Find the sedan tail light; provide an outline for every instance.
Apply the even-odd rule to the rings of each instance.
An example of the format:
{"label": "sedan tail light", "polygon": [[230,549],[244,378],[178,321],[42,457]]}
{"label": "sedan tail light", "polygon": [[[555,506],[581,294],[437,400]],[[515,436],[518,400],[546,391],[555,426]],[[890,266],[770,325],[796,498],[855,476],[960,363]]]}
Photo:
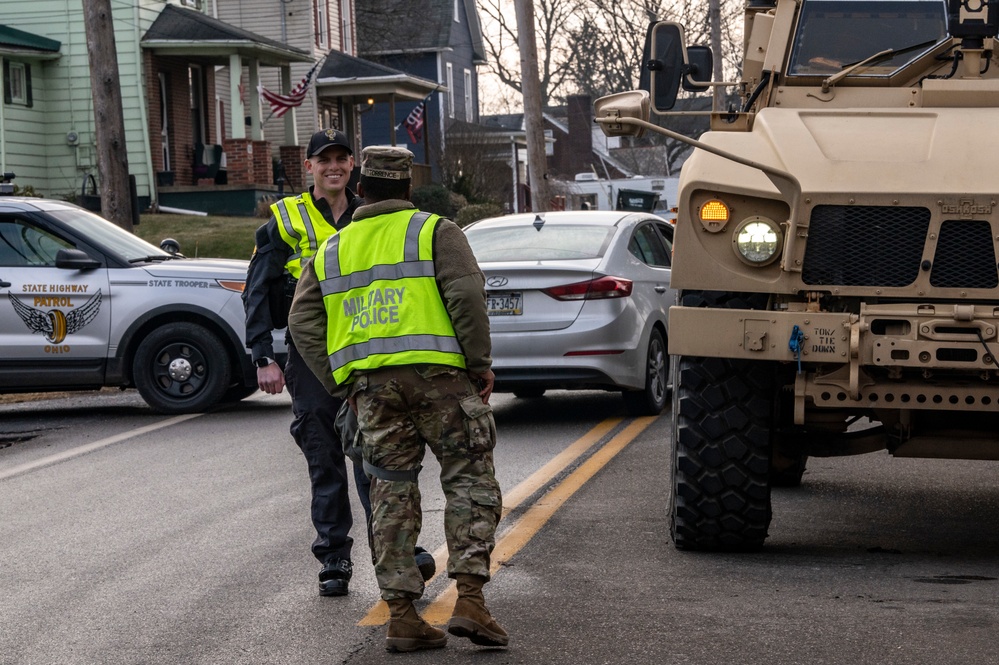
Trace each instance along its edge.
{"label": "sedan tail light", "polygon": [[564,301],[628,297],[632,293],[633,281],[617,277],[605,276],[597,279],[566,285],[547,288],[541,291],[555,299]]}

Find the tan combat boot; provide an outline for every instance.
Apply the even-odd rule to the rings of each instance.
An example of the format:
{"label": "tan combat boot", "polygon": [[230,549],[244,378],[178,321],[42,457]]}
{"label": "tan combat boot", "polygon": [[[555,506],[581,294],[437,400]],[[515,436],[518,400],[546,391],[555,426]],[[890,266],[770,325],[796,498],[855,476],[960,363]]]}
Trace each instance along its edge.
{"label": "tan combat boot", "polygon": [[435,628],[423,620],[418,614],[411,600],[403,598],[386,601],[390,610],[390,619],[388,625],[386,643],[386,649],[391,652],[408,652],[420,650],[440,648],[446,646],[447,637],[443,630]]}
{"label": "tan combat boot", "polygon": [[487,580],[483,577],[469,574],[456,574],[456,581],[459,596],[452,616],[447,627],[448,632],[456,636],[469,638],[474,644],[485,646],[506,646],[510,639],[505,630],[493,619],[485,605],[482,587]]}

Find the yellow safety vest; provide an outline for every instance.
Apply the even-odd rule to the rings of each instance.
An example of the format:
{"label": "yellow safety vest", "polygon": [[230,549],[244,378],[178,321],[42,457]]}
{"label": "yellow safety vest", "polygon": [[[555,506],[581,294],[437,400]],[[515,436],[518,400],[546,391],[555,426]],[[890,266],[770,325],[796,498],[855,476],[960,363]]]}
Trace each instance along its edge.
{"label": "yellow safety vest", "polygon": [[382,367],[429,363],[465,368],[466,362],[438,288],[433,262],[433,234],[440,217],[408,209],[355,222],[325,241],[314,259],[314,265],[321,287],[328,320],[327,349],[333,378],[341,385],[354,381],[354,370],[369,370]]}
{"label": "yellow safety vest", "polygon": [[292,248],[292,252],[284,268],[296,279],[300,278],[303,261],[314,254],[323,241],[337,232],[335,228],[328,223],[316,207],[309,191],[297,196],[287,197],[271,205],[271,211],[277,221],[278,229],[282,238]]}

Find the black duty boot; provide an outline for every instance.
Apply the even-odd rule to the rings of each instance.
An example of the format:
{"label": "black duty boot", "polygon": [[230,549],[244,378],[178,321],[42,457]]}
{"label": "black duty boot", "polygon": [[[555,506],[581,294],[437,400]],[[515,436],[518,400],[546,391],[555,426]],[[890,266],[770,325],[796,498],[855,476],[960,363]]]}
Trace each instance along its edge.
{"label": "black duty boot", "polygon": [[386,642],[386,650],[392,652],[408,652],[421,650],[441,648],[447,645],[447,637],[444,631],[433,627],[421,618],[414,607],[411,600],[403,598],[386,601],[390,611],[390,619],[388,624]]}
{"label": "black duty boot", "polygon": [[351,561],[344,559],[333,559],[325,564],[319,574],[319,593],[323,596],[343,596],[348,594],[348,587],[352,574],[352,565]]}
{"label": "black duty boot", "polygon": [[420,546],[415,546],[415,558],[416,564],[420,571],[423,580],[426,581],[430,580],[436,572],[436,564],[433,555]]}

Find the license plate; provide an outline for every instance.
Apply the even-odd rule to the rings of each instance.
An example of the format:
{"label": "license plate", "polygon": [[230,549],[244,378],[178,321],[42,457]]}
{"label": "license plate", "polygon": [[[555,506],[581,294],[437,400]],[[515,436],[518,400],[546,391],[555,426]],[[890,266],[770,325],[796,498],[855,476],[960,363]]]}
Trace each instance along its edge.
{"label": "license plate", "polygon": [[487,294],[487,311],[490,316],[522,315],[522,294],[519,292],[508,292],[506,293],[499,293]]}

